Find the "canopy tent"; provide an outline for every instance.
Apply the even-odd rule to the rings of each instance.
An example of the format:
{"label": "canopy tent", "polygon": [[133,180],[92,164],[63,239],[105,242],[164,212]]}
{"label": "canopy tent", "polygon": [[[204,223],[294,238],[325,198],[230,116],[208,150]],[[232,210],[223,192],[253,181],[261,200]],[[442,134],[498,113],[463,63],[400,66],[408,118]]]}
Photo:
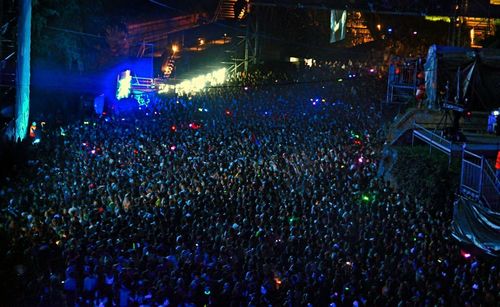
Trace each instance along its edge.
{"label": "canopy tent", "polygon": [[425,66],[425,77],[426,89],[429,105],[434,106],[446,101],[452,103],[463,105],[468,109],[473,110],[489,111],[500,106],[500,99],[498,99],[498,93],[500,93],[500,49],[478,49],[432,45],[429,49]]}

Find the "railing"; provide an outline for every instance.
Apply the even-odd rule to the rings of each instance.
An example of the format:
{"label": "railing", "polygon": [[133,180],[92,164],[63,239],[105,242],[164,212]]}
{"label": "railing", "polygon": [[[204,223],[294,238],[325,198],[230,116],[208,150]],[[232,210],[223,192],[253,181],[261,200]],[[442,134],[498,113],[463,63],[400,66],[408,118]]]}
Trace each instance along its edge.
{"label": "railing", "polygon": [[132,79],[131,86],[132,89],[142,91],[155,91],[155,81],[153,78],[137,77],[135,75]]}
{"label": "railing", "polygon": [[481,194],[483,199],[488,207],[492,210],[496,212],[500,212],[500,180],[496,176],[494,171],[490,164],[483,157],[484,163],[483,161],[482,183]]}
{"label": "railing", "polygon": [[492,168],[484,157],[468,151],[464,148],[462,151],[462,165],[460,187],[461,193],[473,198],[484,203],[487,207],[496,212],[500,212],[500,181],[496,177]]}
{"label": "railing", "polygon": [[406,104],[413,96],[414,98],[415,92],[416,90],[414,86],[402,85],[389,85],[387,103],[395,103]]}
{"label": "railing", "polygon": [[418,60],[413,59],[409,59],[402,63],[398,63],[393,59],[391,59],[391,63],[389,67],[389,71],[387,85],[386,104],[406,104],[411,97],[414,97],[417,87],[417,80]]}
{"label": "railing", "polygon": [[[451,157],[452,146],[452,142],[448,140],[441,136],[440,136],[418,124],[414,124],[413,137],[417,137],[430,145],[430,151],[432,147],[433,147],[445,153],[450,157]],[[413,139],[412,142],[413,145]]]}
{"label": "railing", "polygon": [[475,154],[464,149],[462,152],[462,157],[461,180],[460,182],[461,192],[477,200],[480,198],[481,188],[481,181],[482,165],[483,161],[481,156]]}
{"label": "railing", "polygon": [[[408,111],[403,114],[399,119],[396,119],[394,124],[392,125],[397,129],[401,129],[402,126],[403,128],[403,123],[405,128],[407,125],[408,120],[410,119],[416,114],[422,111],[419,109],[413,108],[415,109],[408,109]],[[412,122],[412,126],[414,124],[415,120],[413,120]]]}
{"label": "railing", "polygon": [[[460,184],[460,192],[482,203],[491,210],[496,212],[500,212],[500,179],[496,177],[495,172],[487,159],[480,155],[474,153],[465,149],[466,145],[462,145],[462,158]],[[418,124],[414,124],[413,137],[416,137],[428,143],[431,149],[433,147],[447,154],[451,163],[452,150],[457,151],[458,144],[453,145],[453,143],[438,135]]]}
{"label": "railing", "polygon": [[395,144],[408,130],[414,127],[414,119],[412,122],[408,123],[409,118],[411,117],[406,117],[404,122],[403,124],[400,120],[392,132],[389,134],[388,139],[389,140],[391,145]]}
{"label": "railing", "polygon": [[219,14],[220,15],[222,10],[222,6],[225,0],[219,0],[218,4],[213,17],[212,19],[212,23],[216,22],[219,18]]}

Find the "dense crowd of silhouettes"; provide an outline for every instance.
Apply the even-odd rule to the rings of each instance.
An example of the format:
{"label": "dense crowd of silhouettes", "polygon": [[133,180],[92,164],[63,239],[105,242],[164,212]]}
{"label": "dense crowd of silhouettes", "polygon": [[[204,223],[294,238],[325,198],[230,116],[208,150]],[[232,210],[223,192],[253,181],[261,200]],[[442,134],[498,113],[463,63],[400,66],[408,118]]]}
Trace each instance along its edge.
{"label": "dense crowd of silhouettes", "polygon": [[396,189],[376,175],[384,140],[381,136],[382,116],[376,103],[386,84],[372,70],[352,63],[322,63],[286,79],[270,74],[240,76],[224,87],[212,88],[191,97],[173,97],[163,100],[164,105],[135,113],[97,117],[46,130],[28,164],[14,171],[0,188],[0,239],[4,288],[11,304],[38,306],[354,306],[491,306],[499,302],[499,274],[494,261],[474,256],[467,257],[450,235],[451,203],[425,207],[419,201],[419,196],[405,193],[404,188]]}

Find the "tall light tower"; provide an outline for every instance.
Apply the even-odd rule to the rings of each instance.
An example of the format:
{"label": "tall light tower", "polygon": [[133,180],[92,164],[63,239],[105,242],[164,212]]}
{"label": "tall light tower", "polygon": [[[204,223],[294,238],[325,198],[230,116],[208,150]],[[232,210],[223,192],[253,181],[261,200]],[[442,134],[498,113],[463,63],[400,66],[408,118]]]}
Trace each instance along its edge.
{"label": "tall light tower", "polygon": [[29,117],[30,89],[30,61],[31,39],[32,0],[20,0],[19,3],[20,6],[18,24],[18,37],[17,60],[16,86],[17,90],[16,95],[15,118],[15,137],[16,141],[21,141],[26,137],[28,125]]}

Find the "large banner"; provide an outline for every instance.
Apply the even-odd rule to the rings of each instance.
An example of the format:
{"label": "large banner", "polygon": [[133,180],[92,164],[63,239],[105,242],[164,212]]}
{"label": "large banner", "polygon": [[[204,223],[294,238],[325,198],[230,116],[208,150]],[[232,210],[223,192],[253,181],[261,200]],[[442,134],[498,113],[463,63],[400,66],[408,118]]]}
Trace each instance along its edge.
{"label": "large banner", "polygon": [[345,39],[346,29],[347,15],[347,11],[345,10],[331,10],[330,22],[331,34],[330,43],[334,43],[342,40]]}

